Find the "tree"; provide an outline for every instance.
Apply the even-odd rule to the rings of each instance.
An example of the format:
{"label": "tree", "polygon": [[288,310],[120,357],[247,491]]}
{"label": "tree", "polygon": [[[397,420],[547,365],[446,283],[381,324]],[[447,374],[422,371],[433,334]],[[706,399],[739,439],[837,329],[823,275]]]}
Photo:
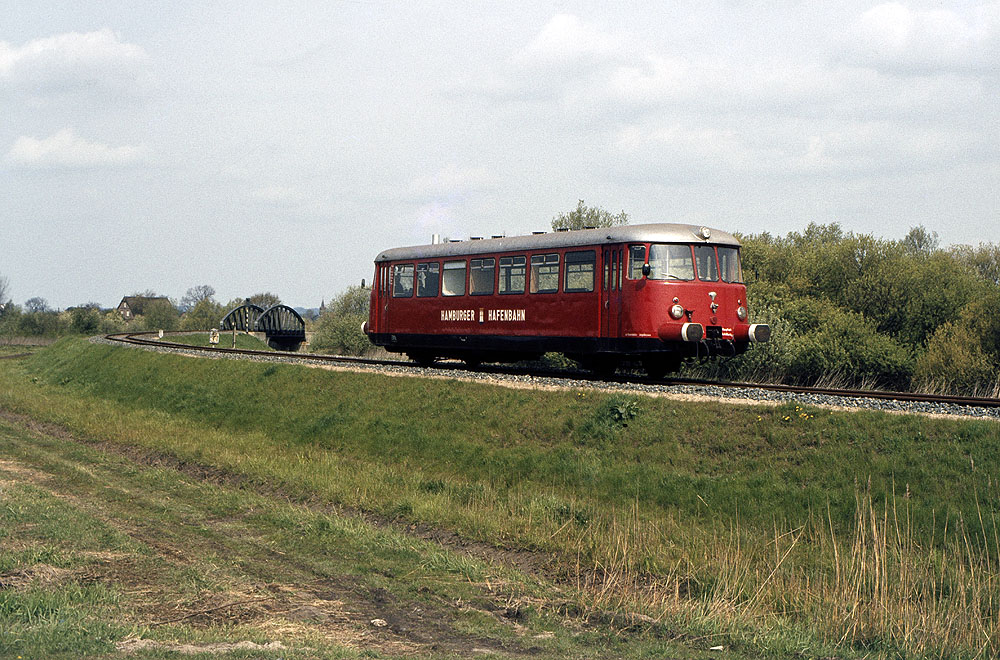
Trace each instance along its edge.
{"label": "tree", "polygon": [[6,277],[0,276],[0,314],[5,307],[7,302],[10,302],[7,298],[9,287],[9,281]]}
{"label": "tree", "polygon": [[220,321],[224,315],[223,307],[209,297],[200,300],[184,314],[181,323],[181,330],[205,330],[218,327]]}
{"label": "tree", "polygon": [[370,296],[371,290],[366,287],[351,287],[333,298],[315,325],[315,333],[311,342],[312,348],[320,351],[351,355],[361,355],[372,348],[367,336],[361,332],[361,324],[368,319]]}
{"label": "tree", "polygon": [[44,298],[38,297],[33,297],[25,302],[25,309],[30,313],[46,312],[51,310],[50,309],[47,302]]}
{"label": "tree", "polygon": [[75,307],[69,310],[71,321],[70,326],[71,330],[77,333],[87,335],[96,334],[99,330],[101,320],[100,307],[97,303],[90,302],[80,306]]}
{"label": "tree", "polygon": [[353,286],[342,293],[334,297],[327,307],[326,314],[332,314],[336,316],[353,315],[367,318],[369,311],[371,291],[368,287],[355,287]]}
{"label": "tree", "polygon": [[182,313],[188,312],[194,308],[199,303],[206,300],[213,301],[216,292],[214,288],[208,285],[198,285],[188,289],[180,302],[179,308]]}
{"label": "tree", "polygon": [[554,217],[551,224],[553,230],[566,229],[575,230],[593,227],[608,227],[629,224],[629,215],[623,210],[618,214],[613,214],[599,207],[589,207],[585,205],[584,200],[580,199],[576,209],[568,213],[562,213]]}
{"label": "tree", "polygon": [[902,242],[904,249],[910,254],[930,254],[939,248],[939,241],[937,232],[929,232],[926,228],[922,226],[912,227]]}
{"label": "tree", "polygon": [[176,308],[169,300],[163,299],[156,299],[148,302],[143,308],[143,313],[140,318],[142,326],[148,330],[175,330],[178,326],[178,313]]}
{"label": "tree", "polygon": [[281,301],[279,297],[269,292],[262,293],[258,293],[251,296],[246,300],[251,303],[257,305],[265,310],[272,306],[281,304]]}

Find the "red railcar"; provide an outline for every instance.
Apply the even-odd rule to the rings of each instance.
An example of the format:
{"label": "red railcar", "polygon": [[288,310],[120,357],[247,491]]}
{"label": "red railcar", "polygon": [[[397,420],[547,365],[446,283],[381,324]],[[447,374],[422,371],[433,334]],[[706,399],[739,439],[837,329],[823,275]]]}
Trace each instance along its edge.
{"label": "red railcar", "polygon": [[737,355],[754,343],[769,340],[769,326],[749,323],[738,240],[729,233],[704,227],[675,224],[649,224],[445,243],[385,250],[376,258],[369,320],[363,328],[373,343],[425,363],[441,357],[458,358],[470,363],[529,359],[550,351],[561,352],[598,371],[610,372],[624,359],[639,359],[652,376],[677,368],[683,358],[715,354]]}

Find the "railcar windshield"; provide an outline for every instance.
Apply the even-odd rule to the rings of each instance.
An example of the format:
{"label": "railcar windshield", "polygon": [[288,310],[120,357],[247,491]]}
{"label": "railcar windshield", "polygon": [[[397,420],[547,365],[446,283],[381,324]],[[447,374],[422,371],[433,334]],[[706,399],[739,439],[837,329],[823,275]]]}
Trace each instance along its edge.
{"label": "railcar windshield", "polygon": [[696,245],[694,249],[698,278],[703,281],[717,281],[719,277],[714,246],[708,245]]}
{"label": "railcar windshield", "polygon": [[652,244],[649,251],[650,279],[657,280],[694,280],[694,264],[690,245],[670,244]]}
{"label": "railcar windshield", "polygon": [[735,247],[728,247],[718,246],[718,252],[719,264],[723,281],[731,283],[743,283],[743,279],[739,249]]}

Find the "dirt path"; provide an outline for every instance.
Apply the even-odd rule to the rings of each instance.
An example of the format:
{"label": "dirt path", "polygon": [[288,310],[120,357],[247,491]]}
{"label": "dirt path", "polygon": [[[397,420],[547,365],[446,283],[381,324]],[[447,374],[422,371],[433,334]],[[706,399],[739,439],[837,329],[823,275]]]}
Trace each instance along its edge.
{"label": "dirt path", "polygon": [[[14,447],[0,455],[0,489],[27,483],[126,537],[144,550],[136,554],[109,552],[86,563],[86,580],[107,582],[128,596],[127,608],[138,626],[149,629],[180,625],[204,630],[241,626],[260,631],[273,639],[300,638],[394,655],[497,653],[506,656],[534,655],[541,650],[534,643],[545,635],[520,623],[525,607],[540,605],[520,590],[508,592],[503,578],[463,587],[458,598],[449,589],[415,584],[373,562],[365,575],[366,558],[353,558],[338,568],[329,557],[317,557],[273,543],[282,532],[262,528],[253,508],[271,501],[302,511],[305,520],[318,513],[356,519],[359,515],[318,501],[291,505],[279,490],[219,470],[136,449],[81,439],[61,427],[0,410],[0,447]],[[460,539],[450,532],[414,527],[364,516],[362,521],[389,534],[405,534],[500,566],[551,572],[545,555],[497,549]],[[127,640],[119,647],[123,653],[158,647],[184,652],[180,647],[140,638]],[[176,584],[176,576],[203,572],[210,581],[197,594]],[[490,621],[481,634],[458,622],[471,616]],[[202,501],[206,492],[230,504],[223,512],[219,501]],[[254,493],[243,505],[233,505],[242,492]],[[38,566],[36,574],[19,577],[33,582],[47,569]],[[200,646],[198,652],[241,649]],[[56,576],[61,580],[80,578],[79,572]],[[0,576],[0,582],[12,584],[15,576]]]}

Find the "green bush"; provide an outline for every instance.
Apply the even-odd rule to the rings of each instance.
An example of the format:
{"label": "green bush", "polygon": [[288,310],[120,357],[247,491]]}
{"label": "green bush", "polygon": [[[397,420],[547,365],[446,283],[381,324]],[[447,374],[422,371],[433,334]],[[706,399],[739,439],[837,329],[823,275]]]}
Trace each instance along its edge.
{"label": "green bush", "polygon": [[71,321],[71,328],[74,332],[85,335],[91,335],[96,334],[99,330],[101,319],[101,314],[97,308],[91,306],[75,307],[70,311]]}
{"label": "green bush", "polygon": [[129,325],[129,329],[139,331],[143,330],[150,331],[162,330],[169,331],[178,329],[180,321],[178,312],[175,306],[167,300],[154,300],[147,303],[143,308],[143,314],[137,316]]}
{"label": "green bush", "polygon": [[373,347],[368,338],[361,330],[362,323],[368,320],[370,297],[370,289],[363,287],[352,287],[332,298],[326,310],[314,324],[315,331],[311,341],[311,349],[322,352],[331,352],[346,355],[363,355],[369,352]]}
{"label": "green bush", "polygon": [[790,380],[808,384],[828,377],[850,385],[871,385],[900,389],[908,386],[913,368],[911,352],[901,343],[888,336],[879,333],[874,326],[861,315],[813,300],[804,300],[797,304],[793,302],[785,312],[785,320],[797,328],[798,334],[790,340],[787,352],[787,373]]}
{"label": "green bush", "polygon": [[772,339],[769,343],[753,345],[747,353],[720,363],[719,375],[737,380],[782,381],[809,384],[826,381],[851,386],[874,385],[896,389],[907,388],[913,368],[913,359],[910,351],[901,343],[888,336],[879,333],[862,315],[841,309],[831,302],[813,298],[799,298],[788,302],[780,300],[783,287],[758,287],[768,304],[751,306],[752,320],[772,326]]}
{"label": "green bush", "polygon": [[225,314],[223,306],[210,298],[206,298],[199,301],[188,311],[184,314],[180,322],[180,329],[188,331],[207,330],[214,328],[218,328],[221,320]]}
{"label": "green bush", "polygon": [[978,338],[963,325],[949,322],[941,325],[928,342],[926,349],[917,360],[914,375],[915,385],[920,389],[970,395],[986,390],[993,390],[998,376],[996,364],[984,350]]}
{"label": "green bush", "polygon": [[98,329],[99,334],[111,334],[125,332],[127,325],[116,310],[111,310],[103,315],[100,319]]}
{"label": "green bush", "polygon": [[367,336],[361,330],[362,323],[367,320],[367,316],[353,315],[346,315],[338,316],[328,313],[321,316],[315,326],[315,333],[310,344],[311,349],[323,352],[331,352],[344,355],[362,355],[371,350],[372,346]]}

